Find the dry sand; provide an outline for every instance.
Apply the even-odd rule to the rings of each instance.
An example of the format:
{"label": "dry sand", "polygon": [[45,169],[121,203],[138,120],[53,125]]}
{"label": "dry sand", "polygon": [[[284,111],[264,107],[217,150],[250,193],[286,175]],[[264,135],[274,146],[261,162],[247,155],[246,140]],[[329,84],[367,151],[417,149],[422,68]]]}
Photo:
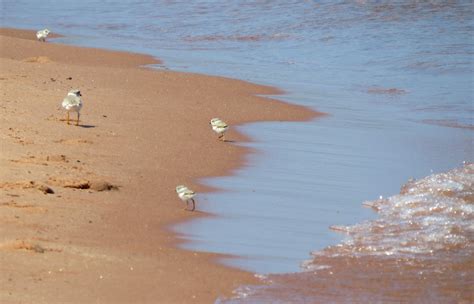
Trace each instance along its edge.
{"label": "dry sand", "polygon": [[[166,228],[172,223],[206,215],[199,211],[199,196],[196,212],[185,212],[174,190],[176,184],[185,184],[199,192],[213,190],[196,183],[197,178],[224,175],[241,164],[248,150],[230,143],[219,142],[207,123],[211,117],[218,116],[232,125],[255,121],[274,120],[304,120],[313,118],[317,114],[307,109],[260,97],[254,94],[277,94],[276,89],[236,80],[192,74],[152,70],[140,66],[159,62],[149,56],[37,42],[33,31],[1,29],[0,34],[0,153],[0,303],[212,303],[219,295],[229,295],[238,285],[255,282],[253,274],[216,264],[216,254],[199,253],[178,249],[176,237]],[[65,115],[58,106],[70,88],[80,88],[84,103],[79,127],[64,122]],[[236,141],[248,140],[232,129],[226,138]]]}

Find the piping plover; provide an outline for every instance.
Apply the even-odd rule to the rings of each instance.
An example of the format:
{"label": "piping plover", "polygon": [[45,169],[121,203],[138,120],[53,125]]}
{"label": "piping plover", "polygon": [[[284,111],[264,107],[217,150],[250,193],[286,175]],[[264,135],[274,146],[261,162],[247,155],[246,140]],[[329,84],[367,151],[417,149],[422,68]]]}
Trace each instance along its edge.
{"label": "piping plover", "polygon": [[36,34],[37,39],[40,41],[45,42],[48,35],[49,35],[50,31],[51,30],[45,29],[38,31]]}
{"label": "piping plover", "polygon": [[81,97],[82,96],[80,90],[75,89],[68,91],[68,94],[64,99],[61,105],[67,112],[67,124],[69,124],[70,118],[70,112],[77,112],[77,116],[76,127],[79,123],[80,113],[80,111],[83,105]]}
{"label": "piping plover", "polygon": [[196,194],[194,191],[183,185],[180,185],[176,187],[176,191],[179,197],[182,201],[186,203],[186,207],[185,210],[189,210],[188,207],[190,201],[192,204],[192,209],[190,209],[190,211],[194,211],[195,209],[195,203],[194,199],[193,199]]}
{"label": "piping plover", "polygon": [[228,126],[225,122],[218,118],[213,118],[212,120],[211,118],[210,124],[213,130],[219,135],[218,138],[219,139],[223,141],[225,141],[224,135],[228,128]]}

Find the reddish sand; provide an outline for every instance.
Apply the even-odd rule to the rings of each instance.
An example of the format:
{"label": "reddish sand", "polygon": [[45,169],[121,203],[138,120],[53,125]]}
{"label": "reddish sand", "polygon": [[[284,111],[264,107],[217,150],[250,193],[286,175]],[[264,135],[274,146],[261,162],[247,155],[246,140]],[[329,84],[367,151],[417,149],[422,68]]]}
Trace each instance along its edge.
{"label": "reddish sand", "polygon": [[[177,249],[175,236],[166,228],[172,223],[206,215],[199,211],[199,196],[196,212],[187,212],[174,191],[175,185],[184,184],[199,192],[211,190],[195,182],[200,177],[225,175],[241,164],[247,150],[227,142],[217,141],[208,124],[210,118],[217,116],[234,125],[254,121],[277,120],[308,120],[318,115],[310,110],[254,95],[280,93],[275,89],[236,80],[192,74],[159,71],[138,67],[158,62],[149,56],[37,42],[33,31],[0,29],[0,127],[1,131],[0,182],[0,303],[211,303],[220,295],[229,295],[235,287],[255,281],[253,274],[216,264],[216,254],[199,253]],[[80,126],[68,125],[64,122],[65,115],[58,106],[70,88],[80,88],[84,102]],[[242,141],[247,139],[232,129],[226,134],[229,140]]]}

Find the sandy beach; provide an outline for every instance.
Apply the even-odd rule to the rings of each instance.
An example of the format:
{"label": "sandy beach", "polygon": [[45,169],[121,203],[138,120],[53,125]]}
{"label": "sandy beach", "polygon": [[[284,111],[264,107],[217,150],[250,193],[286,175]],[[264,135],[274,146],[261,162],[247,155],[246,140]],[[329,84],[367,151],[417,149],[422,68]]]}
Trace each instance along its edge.
{"label": "sandy beach", "polygon": [[[195,212],[185,212],[174,190],[176,185],[185,184],[198,192],[213,191],[197,182],[198,178],[225,175],[241,165],[248,150],[231,143],[250,140],[232,129],[225,135],[230,142],[220,142],[207,124],[212,117],[220,117],[232,126],[257,121],[309,120],[318,114],[306,109],[255,95],[281,93],[276,89],[230,79],[174,72],[153,70],[143,66],[160,62],[150,56],[37,42],[33,31],[1,29],[0,34],[0,126],[1,130],[0,179],[0,303],[212,303],[218,296],[227,295],[240,285],[257,281],[252,274],[216,264],[217,255],[178,249],[176,238],[167,227],[176,222],[207,215],[199,210],[199,195]],[[81,89],[84,103],[79,126],[66,125],[64,112],[58,106],[71,88]]]}

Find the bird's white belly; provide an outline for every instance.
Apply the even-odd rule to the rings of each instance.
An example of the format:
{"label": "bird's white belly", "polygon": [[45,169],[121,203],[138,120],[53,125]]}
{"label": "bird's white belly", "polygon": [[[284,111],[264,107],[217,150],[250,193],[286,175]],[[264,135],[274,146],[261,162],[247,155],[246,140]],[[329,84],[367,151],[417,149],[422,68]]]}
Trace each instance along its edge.
{"label": "bird's white belly", "polygon": [[178,195],[182,201],[186,201],[193,198],[196,195],[185,193],[179,193]]}
{"label": "bird's white belly", "polygon": [[73,112],[79,112],[81,110],[82,106],[80,103],[79,105],[75,104],[64,103],[63,102],[62,107],[68,111]]}
{"label": "bird's white belly", "polygon": [[222,133],[226,131],[228,129],[224,127],[224,128],[222,127],[214,126],[211,128],[217,133]]}

